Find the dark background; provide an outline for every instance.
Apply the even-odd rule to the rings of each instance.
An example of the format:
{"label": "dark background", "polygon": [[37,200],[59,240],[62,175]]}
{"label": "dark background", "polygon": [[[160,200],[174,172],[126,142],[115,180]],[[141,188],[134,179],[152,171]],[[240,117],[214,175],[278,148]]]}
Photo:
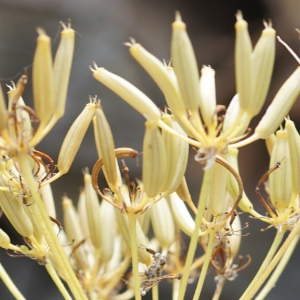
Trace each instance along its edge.
{"label": "dark background", "polygon": [[[253,44],[257,41],[263,27],[262,20],[271,18],[279,36],[299,54],[299,41],[293,28],[300,27],[299,14],[300,3],[296,0],[279,1],[255,0],[233,1],[229,0],[191,1],[154,0],[150,1],[126,0],[47,0],[0,0],[0,74],[2,87],[11,80],[17,81],[24,67],[31,65],[34,52],[37,26],[43,27],[53,40],[53,50],[58,46],[60,28],[59,22],[71,18],[73,28],[77,31],[75,55],[69,89],[66,114],[37,148],[49,155],[56,161],[64,137],[72,123],[89,100],[89,95],[98,95],[114,134],[116,147],[128,146],[141,151],[144,128],[144,118],[111,92],[93,79],[89,66],[93,61],[133,83],[149,96],[162,109],[165,104],[163,96],[150,78],[131,57],[123,43],[133,37],[147,49],[159,58],[168,60],[170,56],[171,23],[173,22],[175,10],[179,10],[185,22],[195,50],[199,67],[209,63],[216,71],[216,79],[218,104],[227,105],[235,93],[234,72],[234,32],[235,14],[238,9],[242,10],[244,17],[248,22]],[[62,299],[43,267],[26,258],[10,258],[0,248],[0,260],[27,299]],[[243,221],[249,221],[251,235],[242,239],[241,255],[251,254],[253,263],[233,282],[227,282],[221,299],[238,299],[257,270],[275,234],[274,228],[261,234],[260,229],[267,226],[259,221],[251,220],[243,214]],[[62,193],[66,193],[77,203],[79,187],[83,185],[81,170],[86,166],[91,169],[97,157],[94,145],[92,128],[90,128],[77,155],[70,172],[52,185],[53,191],[57,205],[58,217],[61,221],[60,205]],[[259,212],[265,213],[254,192],[255,187],[259,179],[268,168],[268,156],[262,140],[240,150],[240,168],[246,191]],[[299,246],[283,275],[267,299],[298,299],[299,263]],[[298,65],[281,44],[277,43],[277,55],[272,83],[267,101],[268,105],[281,85]],[[194,163],[191,155],[191,164],[187,175],[192,191],[193,199],[197,200],[201,175],[200,167]],[[205,283],[201,299],[211,299],[215,287],[213,279],[214,273],[212,269]],[[13,229],[8,224],[3,216],[0,220],[0,225],[11,237],[13,243],[21,243]],[[299,100],[292,109],[291,117],[295,122],[299,122],[300,109]],[[13,299],[0,280],[0,299]],[[32,106],[31,81],[23,97],[28,105]],[[186,299],[191,299],[194,287],[190,286]],[[250,125],[253,129],[260,117],[256,117]],[[131,177],[140,176],[140,171],[133,170]],[[170,284],[165,287],[170,290]]]}

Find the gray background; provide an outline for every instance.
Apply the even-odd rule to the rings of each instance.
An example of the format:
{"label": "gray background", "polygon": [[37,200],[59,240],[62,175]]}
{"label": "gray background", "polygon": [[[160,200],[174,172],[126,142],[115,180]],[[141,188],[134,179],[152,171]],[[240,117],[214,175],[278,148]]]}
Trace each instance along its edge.
{"label": "gray background", "polygon": [[[240,8],[249,24],[252,40],[256,42],[262,29],[262,19],[271,18],[278,34],[299,54],[299,43],[294,28],[300,27],[299,14],[299,0],[245,1],[215,0],[211,1],[131,0],[50,0],[0,0],[0,74],[2,86],[12,80],[16,81],[27,65],[30,75],[35,43],[37,26],[42,26],[53,39],[53,49],[56,49],[60,27],[58,22],[72,18],[72,27],[77,31],[76,40],[76,47],[65,115],[36,149],[47,153],[56,161],[64,137],[72,123],[88,101],[90,95],[96,95],[100,98],[114,135],[116,147],[128,146],[141,151],[145,119],[110,91],[94,80],[88,67],[93,61],[133,83],[153,99],[160,108],[164,108],[165,102],[162,95],[151,79],[131,57],[123,43],[132,36],[146,48],[160,59],[169,59],[171,30],[175,10],[180,10],[195,49],[199,67],[204,64],[210,64],[216,71],[217,97],[218,103],[227,105],[235,92],[233,56],[235,12]],[[0,259],[7,270],[27,299],[61,299],[45,270],[35,262],[25,258],[9,258],[4,251],[0,249]],[[260,229],[266,226],[259,221],[251,220],[243,214],[243,221],[249,221],[251,235],[243,239],[240,254],[253,256],[253,263],[233,282],[227,282],[221,299],[237,299],[255,273],[268,248],[276,231],[272,229],[261,234]],[[94,145],[92,128],[90,128],[77,155],[70,172],[52,185],[58,209],[60,208],[61,196],[66,192],[76,203],[82,180],[81,170],[86,166],[91,169],[97,158]],[[255,187],[259,179],[268,168],[268,157],[263,142],[259,141],[240,151],[240,168],[247,192],[260,212],[265,212],[254,193]],[[296,249],[293,258],[276,287],[269,295],[267,299],[298,299],[299,249]],[[277,56],[271,89],[267,100],[269,104],[282,82],[297,68],[297,63],[281,45],[277,42]],[[193,195],[193,199],[197,200],[201,175],[200,167],[194,163],[191,155],[190,168],[187,175]],[[215,286],[213,280],[214,272],[211,268],[201,299],[211,299]],[[0,226],[9,233],[14,243],[22,243],[3,216],[0,220]],[[299,122],[300,109],[298,100],[291,113],[291,119]],[[0,281],[0,299],[12,299],[5,286]],[[30,80],[23,99],[32,106],[31,83]],[[136,170],[132,168],[131,177],[140,176],[140,169]],[[250,125],[253,129],[260,117],[256,117]],[[191,287],[186,299],[191,299],[194,286]],[[170,284],[165,286],[170,292]]]}

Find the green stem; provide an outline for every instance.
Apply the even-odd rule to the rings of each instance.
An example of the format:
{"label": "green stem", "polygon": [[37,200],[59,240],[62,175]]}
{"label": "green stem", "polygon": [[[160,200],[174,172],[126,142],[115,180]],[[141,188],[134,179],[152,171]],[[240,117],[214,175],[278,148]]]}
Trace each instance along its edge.
{"label": "green stem", "polygon": [[205,209],[205,207],[212,179],[212,168],[205,171],[198,203],[198,213],[195,220],[195,228],[193,232],[189,246],[188,252],[181,282],[179,293],[178,300],[183,300],[188,282],[191,265],[192,265],[195,253],[198,242],[198,235]]}
{"label": "green stem", "polygon": [[299,240],[299,237],[296,237],[291,243],[289,247],[283,256],[272,275],[264,287],[256,298],[256,300],[262,300],[267,296],[270,291],[275,285],[278,279],[282,273],[287,264],[288,263],[291,256],[294,251],[297,244]]}
{"label": "green stem", "polygon": [[277,250],[281,242],[284,235],[285,231],[283,231],[279,232],[278,229],[274,240],[271,247],[260,268],[252,281],[246,290],[241,297],[240,300],[251,299],[250,297],[249,299],[249,294],[250,294],[253,288],[256,283],[261,281],[261,276],[264,271],[265,271]]}
{"label": "green stem", "polygon": [[24,296],[21,293],[9,276],[4,268],[0,262],[0,277],[8,289],[15,298],[17,300],[25,300]]}
{"label": "green stem", "polygon": [[205,258],[204,263],[202,267],[200,276],[198,282],[196,290],[194,294],[193,300],[197,300],[201,297],[200,296],[202,289],[207,273],[208,268],[210,263],[212,254],[214,247],[213,247],[215,240],[215,234],[211,233],[210,236],[209,241],[205,255]]}
{"label": "green stem", "polygon": [[54,230],[39,191],[38,186],[33,176],[27,153],[23,153],[16,157],[19,164],[21,171],[23,177],[25,182],[29,188],[31,196],[34,200],[31,206],[32,212],[39,224],[42,232],[47,243],[57,263],[61,269],[64,278],[73,294],[75,299],[82,300],[87,300],[87,298],[81,287],[79,282],[66,256]]}
{"label": "green stem", "polygon": [[129,224],[130,235],[131,245],[132,265],[133,269],[134,280],[135,300],[141,300],[140,287],[140,283],[138,267],[138,250],[137,252],[138,247],[137,242],[136,225],[137,219],[137,215],[128,213],[127,216],[128,216]]}

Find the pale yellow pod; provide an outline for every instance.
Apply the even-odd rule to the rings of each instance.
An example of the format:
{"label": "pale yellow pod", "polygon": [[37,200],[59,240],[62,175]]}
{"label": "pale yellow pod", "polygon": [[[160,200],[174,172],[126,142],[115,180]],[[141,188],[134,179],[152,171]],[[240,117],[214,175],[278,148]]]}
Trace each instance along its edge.
{"label": "pale yellow pod", "polygon": [[48,123],[52,115],[54,107],[53,80],[52,60],[51,47],[51,40],[40,27],[38,31],[37,45],[34,56],[33,65],[33,88],[34,104],[35,110],[41,122],[40,126],[43,127]]}
{"label": "pale yellow pod", "polygon": [[151,120],[156,121],[160,118],[160,112],[158,108],[154,103],[154,102],[138,89],[133,85],[124,79],[108,71],[103,68],[98,68],[95,64],[95,69],[92,69],[93,75],[97,80],[106,86],[118,95],[147,119]]}
{"label": "pale yellow pod", "polygon": [[277,169],[269,175],[269,180],[270,200],[273,205],[279,213],[284,213],[289,206],[289,204],[292,198],[292,186],[291,169],[291,165],[289,149],[288,145],[287,132],[279,129],[276,133],[276,141],[273,148],[270,161],[270,168],[273,168],[280,161],[280,168]]}
{"label": "pale yellow pod", "polygon": [[183,102],[184,102],[186,109],[193,111],[197,109],[199,105],[199,74],[195,54],[190,40],[186,31],[186,25],[182,21],[179,12],[176,12],[175,20],[172,24],[172,36],[171,47],[172,61],[178,82],[179,87]]}
{"label": "pale yellow pod", "polygon": [[211,125],[215,124],[216,120],[216,99],[215,76],[215,71],[209,66],[203,66],[201,70],[201,74],[199,86],[200,94],[200,106],[201,114],[203,118],[204,122],[208,127]]}
{"label": "pale yellow pod", "polygon": [[[132,248],[131,247],[130,237],[129,230],[129,225],[128,218],[126,215],[122,214],[120,210],[116,209],[115,211],[116,215],[116,219],[118,226],[119,231],[128,249]],[[139,223],[137,221],[136,228],[137,240],[138,246],[143,246],[147,245],[147,239]],[[149,265],[151,260],[150,255],[144,248],[140,247],[138,249],[138,256],[139,262]]]}
{"label": "pale yellow pod", "polygon": [[276,140],[276,136],[273,132],[270,136],[265,139],[265,141],[267,149],[269,156],[271,156],[272,151]]}
{"label": "pale yellow pod", "polygon": [[254,135],[258,138],[264,139],[274,133],[290,110],[292,106],[297,98],[300,92],[300,67],[298,67],[289,78],[285,82],[277,93],[269,107],[256,128]]}
{"label": "pale yellow pod", "polygon": [[143,157],[142,178],[144,189],[148,197],[155,197],[161,192],[167,177],[166,170],[166,165],[165,148],[162,136],[156,124],[148,121],[145,123],[146,129],[143,144]]}
{"label": "pale yellow pod", "polygon": [[[162,135],[164,143],[165,149],[166,173],[168,175],[164,184],[163,191],[167,191],[170,193],[174,192],[180,184],[185,172],[187,164],[189,151],[189,144],[178,137],[162,129]],[[174,130],[178,132],[183,136],[187,136],[176,121],[173,120],[172,116],[164,114],[162,118],[163,122]]]}
{"label": "pale yellow pod", "polygon": [[153,229],[155,238],[157,239],[161,247],[165,250],[169,249],[175,240],[175,227],[173,217],[169,206],[166,199],[163,198],[153,205],[150,210],[151,224]]}
{"label": "pale yellow pod", "polygon": [[252,98],[252,63],[251,59],[252,47],[251,41],[248,30],[248,26],[247,22],[243,18],[242,14],[239,10],[236,15],[237,21],[235,25],[236,36],[235,41],[235,68],[236,86],[236,90],[239,95],[239,99],[240,105],[242,110],[247,110],[251,104]]}
{"label": "pale yellow pod", "polygon": [[195,228],[195,222],[187,208],[185,202],[181,200],[177,194],[178,193],[172,193],[166,198],[169,200],[170,208],[171,206],[173,216],[175,221],[178,226],[183,232],[189,236],[192,236],[193,232]]}
{"label": "pale yellow pod", "polygon": [[145,235],[147,236],[149,232],[150,224],[150,211],[149,209],[147,210],[142,214],[139,214],[138,217],[138,221]]}
{"label": "pale yellow pod", "polygon": [[69,169],[76,155],[84,136],[91,121],[95,113],[96,107],[99,104],[92,103],[88,103],[82,112],[77,118],[72,125],[67,134],[62,145],[59,155],[58,160],[58,169],[61,174],[65,174]]}
{"label": "pale yellow pod", "polygon": [[102,243],[100,252],[101,256],[100,260],[104,263],[108,263],[112,257],[114,252],[114,243],[116,236],[116,228],[115,211],[116,211],[115,207],[106,201],[102,200],[100,207],[100,212],[99,216],[100,226],[98,230],[101,235],[101,239]]}
{"label": "pale yellow pod", "polygon": [[2,89],[1,84],[0,86],[0,132],[2,132],[5,128],[6,130],[7,122],[7,110],[5,100]]}
{"label": "pale yellow pod", "polygon": [[72,242],[72,248],[75,250],[73,255],[77,264],[80,269],[84,270],[88,267],[87,257],[86,253],[84,249],[84,245],[82,243],[79,247],[78,245],[84,241],[84,236],[81,229],[77,213],[73,205],[72,200],[64,196],[62,204],[63,210],[64,229],[69,241]]}
{"label": "pale yellow pod", "polygon": [[51,186],[50,184],[45,184],[47,185],[41,186],[40,191],[42,198],[49,216],[56,218],[56,213],[55,204],[52,191]]}
{"label": "pale yellow pod", "polygon": [[275,46],[276,32],[272,27],[268,27],[263,30],[262,34],[255,47],[251,56],[252,64],[252,98],[251,103],[247,110],[248,113],[253,116],[257,115],[260,111],[265,101],[269,88],[272,75],[275,57]]}
{"label": "pale yellow pod", "polygon": [[90,235],[88,223],[86,208],[86,199],[84,190],[83,188],[80,192],[77,205],[77,210],[80,226],[85,239],[87,239],[88,242],[90,242]]}
{"label": "pale yellow pod", "polygon": [[101,231],[100,212],[100,206],[98,198],[98,196],[92,185],[92,180],[91,176],[86,169],[84,172],[84,181],[85,201],[87,218],[90,235],[90,237],[92,244],[96,249],[100,249],[102,244],[101,236],[100,229]]}
{"label": "pale yellow pod", "polygon": [[25,211],[24,210],[22,200],[20,197],[12,197],[10,193],[11,192],[6,192],[0,191],[0,206],[6,216],[12,225],[19,234],[24,237],[28,237],[33,234],[33,228],[32,224]]}
{"label": "pale yellow pod", "polygon": [[0,247],[6,249],[8,249],[10,245],[10,239],[8,235],[0,228]]}
{"label": "pale yellow pod", "polygon": [[168,71],[166,66],[158,59],[146,50],[139,44],[132,44],[130,47],[130,53],[149,74],[153,79],[159,87],[164,94],[169,105],[173,113],[181,114],[184,110],[184,106],[179,92],[177,84],[172,79]]}
{"label": "pale yellow pod", "polygon": [[70,22],[67,27],[66,25],[62,23],[63,29],[61,32],[61,38],[55,57],[53,68],[53,77],[54,99],[55,103],[54,110],[53,114],[58,118],[64,115],[66,99],[69,80],[71,69],[74,50],[75,36],[74,30],[70,26]]}
{"label": "pale yellow pod", "polygon": [[299,194],[300,192],[300,138],[299,133],[298,133],[294,123],[290,120],[287,120],[285,124],[285,129],[287,133],[288,145],[290,155],[291,165],[292,186],[294,194]]}
{"label": "pale yellow pod", "polygon": [[241,230],[241,223],[240,219],[239,214],[237,214],[234,219],[233,223],[231,225],[230,222],[231,222],[230,217],[227,221],[226,226],[228,228],[232,227],[234,231],[238,232],[235,234],[230,235],[226,236],[227,241],[228,241],[227,245],[230,249],[229,254],[230,261],[231,260],[232,262],[239,252],[241,241],[241,234],[239,233]]}

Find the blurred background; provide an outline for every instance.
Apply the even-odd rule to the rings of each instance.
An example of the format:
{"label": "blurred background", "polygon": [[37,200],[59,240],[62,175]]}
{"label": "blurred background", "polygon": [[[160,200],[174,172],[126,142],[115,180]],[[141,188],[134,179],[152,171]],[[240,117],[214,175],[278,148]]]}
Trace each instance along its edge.
{"label": "blurred background", "polygon": [[[133,83],[145,93],[162,109],[166,103],[157,86],[128,53],[128,48],[122,44],[132,37],[160,59],[170,59],[171,24],[174,19],[174,11],[179,10],[185,23],[196,53],[199,68],[206,63],[216,70],[217,103],[227,105],[235,93],[234,66],[234,27],[236,10],[241,10],[249,25],[249,29],[253,43],[257,41],[263,28],[262,20],[272,19],[273,25],[280,37],[299,54],[299,40],[294,28],[300,27],[299,14],[300,3],[296,0],[279,1],[255,0],[250,1],[226,0],[197,1],[181,0],[154,0],[150,1],[128,0],[0,0],[0,80],[3,87],[12,80],[16,82],[26,66],[30,75],[37,34],[36,27],[43,27],[52,38],[54,52],[59,41],[60,21],[72,20],[72,26],[76,31],[76,47],[69,88],[67,105],[65,115],[37,148],[51,156],[56,162],[64,137],[72,123],[89,101],[89,95],[98,95],[114,135],[116,147],[129,146],[141,152],[144,129],[144,118],[115,95],[95,80],[89,68],[93,61]],[[34,261],[27,258],[11,258],[0,248],[0,260],[19,288],[27,299],[62,299],[45,270]],[[242,240],[241,255],[251,254],[253,260],[250,266],[233,282],[226,283],[221,299],[238,299],[241,294],[255,274],[275,234],[274,228],[263,233],[259,230],[267,226],[258,220],[250,220],[244,213],[241,220],[250,222],[250,235]],[[87,167],[91,170],[97,158],[91,126],[81,146],[74,163],[68,174],[52,184],[58,212],[58,219],[62,221],[61,208],[61,197],[65,192],[76,204],[80,188],[83,184],[82,168]],[[240,169],[246,191],[259,212],[265,213],[254,192],[258,181],[268,168],[269,160],[263,141],[259,141],[240,150]],[[300,259],[298,246],[284,273],[267,299],[299,299],[298,287]],[[282,84],[297,67],[297,63],[282,45],[277,42],[276,62],[270,90],[263,113]],[[193,198],[197,202],[201,177],[201,166],[194,164],[192,152],[187,177]],[[201,299],[210,299],[215,288],[214,277],[214,269],[210,270]],[[11,237],[13,244],[22,243],[3,215],[0,220],[0,225]],[[299,128],[300,105],[298,100],[289,114]],[[26,103],[32,107],[31,78],[24,96]],[[0,280],[0,299],[13,299]],[[130,172],[132,178],[141,176],[140,169]],[[262,115],[253,120],[250,127],[254,128]],[[190,286],[191,293],[186,295],[186,299],[191,299],[194,286]],[[171,291],[171,285],[167,284],[163,287]]]}

